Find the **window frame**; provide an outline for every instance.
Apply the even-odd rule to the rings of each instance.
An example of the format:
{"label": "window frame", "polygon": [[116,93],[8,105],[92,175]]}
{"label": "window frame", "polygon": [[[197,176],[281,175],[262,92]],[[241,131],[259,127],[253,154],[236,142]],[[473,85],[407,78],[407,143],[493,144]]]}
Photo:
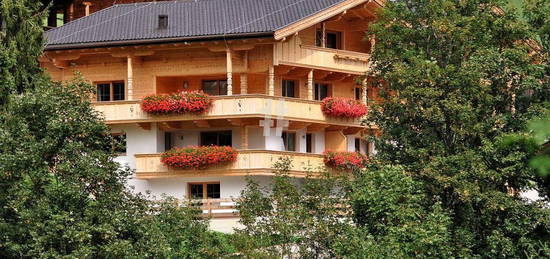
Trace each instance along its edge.
{"label": "window frame", "polygon": [[[283,78],[281,81],[281,96],[287,98],[299,98],[299,80],[286,78]],[[295,96],[288,96],[288,91],[286,82],[293,82],[293,95]]]}
{"label": "window frame", "polygon": [[[127,99],[127,86],[125,81],[123,80],[114,80],[112,81],[98,81],[93,83],[96,87],[96,102],[111,102],[126,101]],[[109,92],[108,90],[109,96],[109,100],[104,101],[100,101],[99,98],[99,88],[98,90],[99,85],[106,85],[108,84],[109,86]],[[122,94],[123,92],[124,98],[120,100],[113,100],[115,99],[114,92],[114,85],[119,83],[122,83],[123,87],[124,88]]]}
{"label": "window frame", "polygon": [[[191,186],[194,185],[201,185],[202,187],[202,198],[200,198],[200,200],[217,199],[221,199],[221,183],[218,181],[213,181],[211,182],[188,182],[187,185],[187,198],[189,199],[196,200],[198,199],[194,198],[193,199]],[[219,185],[219,190],[220,190],[218,198],[209,198],[208,195],[208,185]]]}
{"label": "window frame", "polygon": [[210,145],[205,145],[204,137],[203,134],[208,133],[218,133],[216,142],[218,143],[214,146],[221,146],[220,143],[220,133],[229,133],[231,142],[229,146],[230,147],[234,146],[233,145],[233,130],[215,130],[213,131],[201,131],[199,137],[200,137],[199,142],[199,146],[208,146]]}
{"label": "window frame", "polygon": [[313,149],[314,135],[311,133],[306,133],[305,139],[306,143],[306,153],[313,153]]}
{"label": "window frame", "polygon": [[[201,89],[203,92],[213,96],[227,96],[228,94],[228,88],[227,90],[228,83],[227,79],[204,79],[202,80],[201,81]],[[212,94],[206,91],[205,88],[205,82],[216,82],[217,88],[217,94]],[[221,94],[221,82],[225,82],[225,94]]]}
{"label": "window frame", "polygon": [[[332,88],[333,88],[331,83],[320,82],[316,81],[318,82],[314,82],[313,91],[313,95],[314,100],[318,101],[322,101],[323,99],[328,97],[332,97]],[[321,92],[317,90],[318,88],[318,86],[324,86],[322,85],[326,85],[327,89],[327,96],[323,98],[320,98],[320,94]]]}
{"label": "window frame", "polygon": [[[298,152],[296,151],[297,145],[297,136],[296,132],[290,131],[283,131],[281,138],[283,139],[283,143],[284,151],[289,152]],[[294,140],[293,143],[293,150],[290,150],[288,147],[288,136],[291,135],[292,135]],[[285,139],[285,135],[287,136]]]}

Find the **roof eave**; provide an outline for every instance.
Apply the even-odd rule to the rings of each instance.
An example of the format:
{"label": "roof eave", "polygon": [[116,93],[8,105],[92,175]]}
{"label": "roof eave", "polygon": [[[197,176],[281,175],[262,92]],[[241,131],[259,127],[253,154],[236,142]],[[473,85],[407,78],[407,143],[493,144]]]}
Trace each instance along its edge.
{"label": "roof eave", "polygon": [[245,33],[226,35],[216,35],[194,36],[184,37],[162,38],[153,39],[135,40],[110,41],[100,42],[96,42],[72,44],[46,45],[44,49],[45,51],[58,50],[81,49],[107,47],[130,46],[137,45],[158,44],[167,43],[203,41],[224,40],[246,39],[253,38],[264,38],[268,37],[273,38],[274,32],[256,32],[252,33]]}
{"label": "roof eave", "polygon": [[274,36],[275,40],[281,40],[296,33],[309,27],[319,23],[356,6],[372,2],[377,4],[379,7],[383,7],[386,0],[345,0],[333,6],[315,14],[297,21],[291,24],[279,29],[275,31]]}

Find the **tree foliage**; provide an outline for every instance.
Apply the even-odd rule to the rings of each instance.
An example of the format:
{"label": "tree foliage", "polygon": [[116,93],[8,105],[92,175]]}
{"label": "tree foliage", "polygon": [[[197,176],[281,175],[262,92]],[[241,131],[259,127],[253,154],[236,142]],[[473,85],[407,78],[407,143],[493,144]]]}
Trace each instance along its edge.
{"label": "tree foliage", "polygon": [[377,43],[372,59],[372,77],[382,79],[376,82],[381,91],[381,101],[372,108],[368,121],[380,126],[382,134],[376,141],[381,163],[401,166],[418,184],[424,198],[419,205],[426,209],[438,206],[451,217],[448,226],[449,241],[446,245],[455,256],[489,256],[504,257],[549,256],[550,212],[541,202],[529,202],[520,196],[521,192],[536,189],[547,202],[547,180],[541,177],[528,165],[541,146],[526,136],[530,120],[548,111],[550,77],[547,48],[539,48],[530,44],[533,39],[539,39],[544,26],[534,26],[519,17],[515,9],[507,8],[504,0],[485,0],[454,1],[446,0],[402,0],[388,3],[377,22],[370,27],[369,33],[376,35]]}
{"label": "tree foliage", "polygon": [[298,180],[289,176],[291,162],[289,158],[284,158],[274,163],[277,172],[271,184],[263,187],[249,179],[247,187],[242,193],[237,207],[240,213],[243,229],[237,232],[237,245],[240,251],[246,256],[254,258],[331,258],[337,255],[335,248],[340,243],[345,243],[344,240],[351,228],[351,218],[345,215],[346,209],[345,194],[346,180],[325,174],[315,177],[311,175],[302,180]]}
{"label": "tree foliage", "polygon": [[0,258],[161,258],[218,257],[224,237],[208,233],[206,222],[200,218],[196,211],[186,206],[181,206],[172,200],[152,201],[146,197],[134,195],[126,186],[126,180],[132,172],[115,162],[114,141],[108,128],[89,102],[92,86],[85,84],[81,79],[63,84],[51,82],[39,67],[38,60],[43,48],[40,7],[39,1],[21,0],[2,0],[0,4],[3,30],[0,35],[0,84],[1,88],[0,103]]}

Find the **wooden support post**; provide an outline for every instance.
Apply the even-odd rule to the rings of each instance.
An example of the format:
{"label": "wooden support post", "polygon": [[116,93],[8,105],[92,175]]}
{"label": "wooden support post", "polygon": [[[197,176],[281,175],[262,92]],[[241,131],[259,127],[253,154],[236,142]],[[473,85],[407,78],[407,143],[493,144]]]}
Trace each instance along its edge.
{"label": "wooden support post", "polygon": [[275,94],[275,83],[274,66],[272,65],[269,66],[268,79],[268,95],[270,96],[274,96]]}
{"label": "wooden support post", "polygon": [[233,78],[232,74],[233,70],[232,59],[232,53],[230,49],[229,48],[226,51],[227,68],[226,66],[227,73],[227,95],[233,95]]}
{"label": "wooden support post", "polygon": [[81,3],[85,6],[85,16],[89,16],[90,14],[90,6],[93,5],[89,2],[85,2]]}
{"label": "wooden support post", "polygon": [[325,22],[322,22],[321,25],[321,47],[325,48],[326,46],[326,26]]}
{"label": "wooden support post", "polygon": [[313,79],[314,74],[314,70],[313,69],[308,72],[307,84],[307,88],[308,94],[307,96],[308,100],[313,100],[314,96],[313,91],[314,77]]}
{"label": "wooden support post", "polygon": [[366,106],[368,103],[368,87],[367,80],[366,78],[362,80],[362,101]]}
{"label": "wooden support post", "polygon": [[133,60],[132,56],[127,56],[127,95],[127,100],[133,100]]}
{"label": "wooden support post", "polygon": [[248,94],[248,74],[244,73],[246,74],[241,74],[240,76],[241,90],[241,94]]}
{"label": "wooden support post", "polygon": [[244,126],[242,127],[241,136],[241,148],[242,150],[246,150],[249,149],[248,137],[249,133],[248,135],[249,130],[249,126]]}
{"label": "wooden support post", "polygon": [[241,94],[248,94],[248,55],[248,51],[246,51],[244,52],[243,63],[244,70],[245,72],[240,76],[241,88]]}

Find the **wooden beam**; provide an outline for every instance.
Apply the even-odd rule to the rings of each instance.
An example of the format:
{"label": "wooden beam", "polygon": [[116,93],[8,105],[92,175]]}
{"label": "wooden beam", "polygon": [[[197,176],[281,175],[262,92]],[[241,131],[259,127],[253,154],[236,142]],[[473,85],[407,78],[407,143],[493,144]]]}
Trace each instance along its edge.
{"label": "wooden beam", "polygon": [[358,127],[351,127],[349,128],[348,128],[344,130],[343,129],[343,134],[346,135],[354,135],[366,129]]}
{"label": "wooden beam", "polygon": [[295,121],[290,121],[288,128],[288,130],[298,130],[306,128],[312,124],[310,123],[301,122]]}
{"label": "wooden beam", "polygon": [[342,131],[347,129],[349,127],[347,126],[332,125],[327,128],[326,127],[326,131]]}
{"label": "wooden beam", "polygon": [[195,125],[200,128],[209,128],[210,126],[209,122],[206,120],[198,120],[194,121]]}
{"label": "wooden beam", "polygon": [[331,125],[325,124],[312,124],[307,127],[307,132],[317,132],[325,129],[329,127]]}
{"label": "wooden beam", "polygon": [[243,120],[241,119],[228,119],[229,123],[233,126],[242,126],[243,124]]}
{"label": "wooden beam", "polygon": [[182,123],[177,121],[173,121],[169,122],[166,122],[166,125],[171,129],[181,129],[182,127]]}
{"label": "wooden beam", "polygon": [[151,128],[151,123],[137,123],[140,128],[146,130],[150,130]]}

